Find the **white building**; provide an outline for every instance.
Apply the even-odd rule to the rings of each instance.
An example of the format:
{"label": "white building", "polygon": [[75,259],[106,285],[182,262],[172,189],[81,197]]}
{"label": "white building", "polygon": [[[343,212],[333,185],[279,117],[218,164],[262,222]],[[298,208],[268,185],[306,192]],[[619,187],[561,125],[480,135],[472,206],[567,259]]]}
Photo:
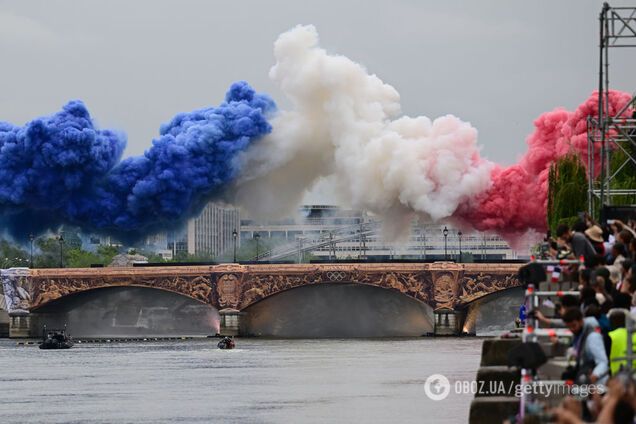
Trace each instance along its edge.
{"label": "white building", "polygon": [[287,259],[303,260],[304,255],[308,253],[320,259],[362,259],[366,258],[383,259],[459,259],[460,250],[465,260],[469,255],[476,259],[490,260],[503,259],[515,259],[528,256],[528,252],[517,253],[498,235],[465,230],[460,236],[461,230],[448,225],[446,237],[444,237],[444,225],[434,224],[418,225],[417,221],[412,224],[410,235],[407,239],[400,242],[386,242],[381,235],[381,223],[362,211],[349,210],[329,205],[306,205],[299,209],[300,219],[286,219],[262,223],[246,218],[242,219],[240,228],[241,240],[246,241],[258,234],[262,241],[268,240],[277,247],[268,252],[261,251],[259,257],[264,260]]}
{"label": "white building", "polygon": [[[159,254],[165,259],[171,259],[181,254],[214,257],[233,247],[233,231],[240,231],[240,214],[239,209],[210,202],[205,207],[199,216],[188,220],[185,226],[177,230],[164,232],[151,236],[146,239],[144,248]],[[237,236],[237,248],[240,247],[240,241]]]}
{"label": "white building", "polygon": [[[187,239],[187,253],[190,254],[216,256],[233,247],[233,231],[240,231],[240,214],[238,208],[226,207],[209,202],[197,218],[189,220],[187,224],[186,241]],[[237,242],[237,248],[240,248],[240,238]]]}

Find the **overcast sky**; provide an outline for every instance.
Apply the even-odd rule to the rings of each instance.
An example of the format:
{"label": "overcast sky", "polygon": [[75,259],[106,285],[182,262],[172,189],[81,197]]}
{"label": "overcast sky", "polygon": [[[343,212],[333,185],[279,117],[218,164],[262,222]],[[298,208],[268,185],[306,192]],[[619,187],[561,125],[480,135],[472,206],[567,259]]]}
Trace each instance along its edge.
{"label": "overcast sky", "polygon": [[[178,1],[174,0],[116,1],[0,1],[0,119],[21,125],[35,117],[55,112],[70,99],[83,99],[100,126],[124,130],[130,138],[126,155],[142,154],[156,135],[160,124],[170,119],[175,113],[218,104],[231,82],[242,79],[249,81],[257,90],[267,92],[284,108],[285,102],[266,74],[273,63],[272,45],[278,34],[298,24],[316,24],[324,47],[359,62],[400,91],[404,114],[434,117],[450,113],[470,122],[478,129],[482,153],[490,159],[510,164],[525,150],[525,137],[531,132],[533,120],[541,113],[559,106],[574,108],[596,88],[598,77],[598,15],[603,2],[587,0],[549,1],[424,1],[420,0],[308,1],[275,0],[263,1]],[[611,58],[611,86],[629,91],[636,89],[636,49],[615,50]]]}

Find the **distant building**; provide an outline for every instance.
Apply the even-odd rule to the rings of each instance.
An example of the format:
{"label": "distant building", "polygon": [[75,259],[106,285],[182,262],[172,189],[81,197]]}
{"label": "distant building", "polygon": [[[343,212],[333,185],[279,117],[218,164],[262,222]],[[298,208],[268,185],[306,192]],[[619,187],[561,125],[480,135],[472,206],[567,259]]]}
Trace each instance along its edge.
{"label": "distant building", "polygon": [[[302,260],[305,253],[311,253],[312,256],[322,259],[361,259],[365,258],[384,259],[459,259],[460,249],[464,260],[469,258],[489,260],[504,259],[515,259],[528,256],[528,252],[517,253],[499,235],[472,231],[458,234],[460,230],[449,225],[446,240],[443,234],[444,225],[436,224],[419,225],[416,221],[412,224],[410,235],[400,242],[386,242],[381,235],[381,223],[374,217],[362,211],[344,209],[330,205],[306,205],[299,208],[298,214],[300,218],[269,221],[264,223],[245,218],[241,220],[240,232],[242,241],[252,239],[257,233],[263,240],[268,239],[277,246],[270,252],[261,252],[261,259],[293,259]],[[306,249],[304,253],[297,252]]]}
{"label": "distant building", "polygon": [[250,240],[257,234],[263,238],[269,238],[279,242],[284,241],[293,242],[299,237],[316,237],[327,232],[345,227],[358,225],[369,220],[368,216],[361,211],[346,209],[331,205],[304,205],[298,208],[298,217],[275,220],[271,220],[265,223],[261,223],[248,218],[242,219],[240,227],[240,237],[242,241]]}
{"label": "distant building", "polygon": [[[239,209],[210,202],[205,207],[199,216],[188,220],[185,226],[177,230],[163,232],[146,238],[144,249],[150,250],[168,260],[183,254],[215,257],[233,247],[233,230],[240,231],[240,214]],[[237,247],[240,246],[240,240],[237,240]]]}
{"label": "distant building", "polygon": [[[233,231],[240,231],[240,214],[238,208],[227,207],[221,206],[214,203],[209,203],[197,218],[189,220],[187,224],[186,241],[187,239],[187,253],[190,254],[216,256],[233,247]],[[237,240],[237,247],[240,247],[240,240]]]}

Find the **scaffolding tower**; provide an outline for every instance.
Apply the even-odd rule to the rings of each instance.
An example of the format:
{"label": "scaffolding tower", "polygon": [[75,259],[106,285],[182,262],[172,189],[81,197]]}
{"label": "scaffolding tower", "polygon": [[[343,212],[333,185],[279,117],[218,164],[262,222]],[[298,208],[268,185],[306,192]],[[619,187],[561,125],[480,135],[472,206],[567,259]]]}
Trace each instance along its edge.
{"label": "scaffolding tower", "polygon": [[[591,216],[596,216],[599,210],[602,216],[605,207],[615,205],[619,197],[636,196],[636,187],[620,188],[612,187],[612,182],[618,175],[636,164],[636,113],[627,116],[628,111],[636,108],[636,93],[632,94],[630,101],[620,110],[610,114],[609,105],[609,50],[615,48],[636,48],[636,7],[611,7],[608,3],[604,3],[599,18],[600,25],[598,111],[598,116],[588,117],[587,127],[588,149],[588,211]],[[612,167],[610,163],[611,157],[621,151],[625,160],[622,159]],[[596,151],[599,151],[599,164],[594,164]],[[598,179],[594,178],[596,168],[601,168]]]}

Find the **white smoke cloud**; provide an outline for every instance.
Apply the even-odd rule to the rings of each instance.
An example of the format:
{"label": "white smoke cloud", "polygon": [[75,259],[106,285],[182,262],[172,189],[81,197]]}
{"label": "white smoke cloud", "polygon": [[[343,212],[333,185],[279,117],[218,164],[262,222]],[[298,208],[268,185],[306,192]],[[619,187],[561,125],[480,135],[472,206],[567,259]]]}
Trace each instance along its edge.
{"label": "white smoke cloud", "polygon": [[374,75],[370,75],[362,66],[343,56],[331,55],[318,46],[318,35],[314,26],[298,26],[280,36],[273,47],[276,61],[269,75],[277,83],[292,105],[292,110],[281,112],[272,122],[274,132],[246,152],[241,158],[244,170],[237,191],[237,201],[256,216],[270,217],[284,215],[298,206],[306,191],[320,180],[333,182],[333,188],[341,204],[369,211],[382,216],[399,228],[415,214],[430,220],[438,220],[451,216],[459,204],[488,189],[492,164],[480,158],[476,129],[450,114],[431,121],[428,117],[400,117],[400,99],[397,91]]}

